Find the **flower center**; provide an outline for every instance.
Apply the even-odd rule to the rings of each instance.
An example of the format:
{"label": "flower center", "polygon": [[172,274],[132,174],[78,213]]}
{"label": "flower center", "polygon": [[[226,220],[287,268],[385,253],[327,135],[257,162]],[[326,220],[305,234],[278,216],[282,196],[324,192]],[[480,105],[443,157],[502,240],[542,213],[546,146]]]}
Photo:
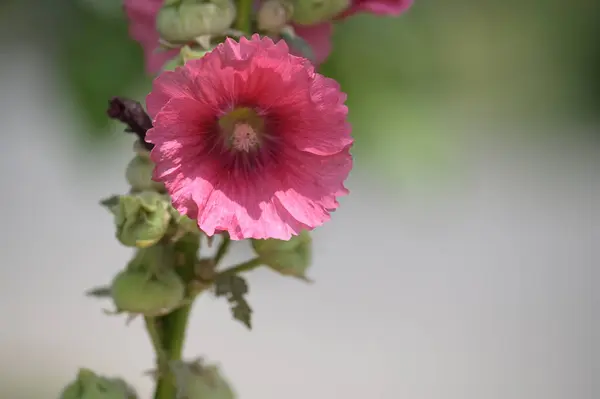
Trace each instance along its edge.
{"label": "flower center", "polygon": [[259,148],[263,142],[264,136],[264,120],[257,113],[254,109],[246,107],[239,107],[229,112],[220,118],[218,122],[223,139],[226,147],[235,151],[248,153]]}
{"label": "flower center", "polygon": [[250,124],[243,122],[239,123],[236,123],[233,129],[231,140],[231,145],[233,149],[240,151],[249,152],[260,145],[258,134]]}

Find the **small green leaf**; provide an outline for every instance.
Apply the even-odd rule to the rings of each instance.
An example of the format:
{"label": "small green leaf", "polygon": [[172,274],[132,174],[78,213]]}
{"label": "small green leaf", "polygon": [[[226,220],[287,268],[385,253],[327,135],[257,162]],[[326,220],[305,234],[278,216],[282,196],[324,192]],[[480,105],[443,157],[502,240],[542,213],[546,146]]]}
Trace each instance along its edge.
{"label": "small green leaf", "polygon": [[107,198],[100,201],[101,205],[107,208],[112,212],[112,209],[119,204],[119,200],[120,196],[118,195],[114,195],[112,196]]}
{"label": "small green leaf", "polygon": [[233,304],[232,309],[231,307],[233,318],[241,322],[249,329],[251,329],[251,318],[252,310],[247,302],[244,297],[238,297]]}
{"label": "small green leaf", "polygon": [[245,297],[249,290],[246,280],[239,276],[234,274],[222,274],[215,279],[215,294],[218,298],[222,296],[226,297],[231,306],[232,316],[237,320],[243,323],[247,327],[251,330],[251,318],[252,310]]}

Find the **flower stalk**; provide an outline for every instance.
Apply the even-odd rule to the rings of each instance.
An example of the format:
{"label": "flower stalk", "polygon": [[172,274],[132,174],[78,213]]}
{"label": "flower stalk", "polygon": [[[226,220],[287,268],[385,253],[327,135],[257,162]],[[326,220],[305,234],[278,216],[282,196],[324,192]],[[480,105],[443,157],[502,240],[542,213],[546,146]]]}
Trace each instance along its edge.
{"label": "flower stalk", "polygon": [[246,34],[251,34],[251,20],[253,0],[237,0],[237,12],[235,21],[234,25],[235,29]]}
{"label": "flower stalk", "polygon": [[[200,293],[195,291],[186,303],[164,316],[152,318],[146,318],[146,327],[156,353],[158,376],[154,399],[175,399],[177,390],[176,381],[171,369],[171,365],[182,360],[187,328],[192,307],[195,299]],[[178,265],[178,269],[184,281],[190,282],[194,279],[196,263],[198,263],[197,254],[199,246],[197,237],[183,238],[176,246],[174,256],[184,262]],[[221,261],[228,251],[231,242],[228,236],[224,235],[222,240],[212,261],[215,266]]]}

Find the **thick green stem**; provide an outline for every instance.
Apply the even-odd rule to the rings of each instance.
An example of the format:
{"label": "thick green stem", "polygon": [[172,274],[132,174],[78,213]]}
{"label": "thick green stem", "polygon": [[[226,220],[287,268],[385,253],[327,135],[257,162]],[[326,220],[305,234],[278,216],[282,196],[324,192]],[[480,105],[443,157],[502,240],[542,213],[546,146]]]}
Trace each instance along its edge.
{"label": "thick green stem", "polygon": [[167,364],[168,361],[167,354],[163,345],[163,332],[161,328],[161,323],[156,317],[144,317],[145,325],[157,358],[156,360],[159,371],[163,369]]}
{"label": "thick green stem", "polygon": [[237,0],[237,12],[235,24],[235,28],[245,34],[251,34],[251,20],[253,0]]}
{"label": "thick green stem", "polygon": [[[174,377],[169,368],[169,362],[181,360],[189,317],[195,297],[190,297],[186,303],[165,316],[154,318],[146,318],[146,326],[157,355],[158,378],[155,392],[154,399],[175,399],[177,390]],[[178,271],[183,280],[189,283],[194,277],[194,269],[197,262],[198,238],[192,235],[183,238],[175,244],[175,254],[184,256],[176,259],[182,259],[178,266]],[[230,239],[225,234],[214,259],[216,265],[224,256],[230,247]]]}
{"label": "thick green stem", "polygon": [[[190,304],[181,307],[162,318],[166,326],[163,342],[164,348],[169,362],[179,360],[181,360],[188,321],[192,305]],[[154,399],[175,399],[176,388],[174,379],[167,366],[167,370],[161,371],[160,377],[157,384]]]}

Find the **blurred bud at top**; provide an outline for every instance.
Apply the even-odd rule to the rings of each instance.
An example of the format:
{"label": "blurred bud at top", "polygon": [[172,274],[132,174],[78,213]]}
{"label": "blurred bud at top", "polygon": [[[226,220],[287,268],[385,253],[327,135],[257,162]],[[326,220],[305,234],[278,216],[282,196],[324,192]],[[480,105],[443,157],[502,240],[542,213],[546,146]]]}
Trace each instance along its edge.
{"label": "blurred bud at top", "polygon": [[167,42],[176,43],[186,43],[191,41],[200,36],[223,34],[232,24],[236,15],[236,8],[233,0],[166,0],[164,4],[158,13],[156,21],[156,26],[161,38]]}
{"label": "blurred bud at top", "polygon": [[213,365],[206,365],[200,359],[193,362],[174,361],[170,365],[172,372],[175,377],[177,389],[176,399],[235,399],[235,394],[229,385],[221,375],[217,367]]}
{"label": "blurred bud at top", "polygon": [[274,239],[252,240],[252,247],[263,263],[278,272],[284,275],[293,276],[301,279],[308,280],[305,274],[311,262],[312,246],[312,239],[308,231],[302,231],[298,236],[294,236],[288,241]]}
{"label": "blurred bud at top", "polygon": [[290,1],[282,0],[267,0],[260,3],[256,18],[259,31],[276,34],[279,34],[287,24],[291,17],[293,12],[293,7]]}
{"label": "blurred bud at top", "polygon": [[297,24],[302,25],[311,25],[332,20],[333,19],[347,9],[348,9],[351,4],[351,0],[294,0],[293,7],[292,21]]}
{"label": "blurred bud at top", "polygon": [[62,392],[60,399],[137,399],[136,394],[131,387],[126,384],[123,380],[114,378],[108,378],[99,376],[87,369],[80,369],[77,376],[76,380],[69,384]]}

